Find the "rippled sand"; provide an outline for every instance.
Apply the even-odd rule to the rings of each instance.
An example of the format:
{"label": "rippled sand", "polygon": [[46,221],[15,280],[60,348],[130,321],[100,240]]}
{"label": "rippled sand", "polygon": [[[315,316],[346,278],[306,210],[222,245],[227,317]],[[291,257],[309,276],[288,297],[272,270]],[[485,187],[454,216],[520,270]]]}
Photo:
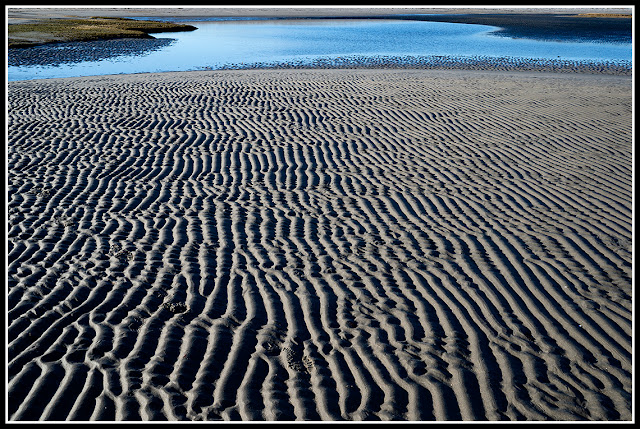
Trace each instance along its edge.
{"label": "rippled sand", "polygon": [[195,72],[13,82],[8,83],[8,348],[8,419],[19,420],[631,420],[632,378],[631,180],[632,170],[631,83],[630,77],[425,70],[199,71]]}

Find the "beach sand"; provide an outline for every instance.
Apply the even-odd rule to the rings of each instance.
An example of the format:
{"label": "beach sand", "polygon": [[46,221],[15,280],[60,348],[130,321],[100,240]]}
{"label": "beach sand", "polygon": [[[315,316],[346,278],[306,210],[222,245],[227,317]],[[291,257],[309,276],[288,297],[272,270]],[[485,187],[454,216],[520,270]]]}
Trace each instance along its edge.
{"label": "beach sand", "polygon": [[629,6],[613,6],[609,7],[595,6],[546,6],[498,7],[466,6],[437,7],[411,6],[398,6],[394,7],[365,5],[367,6],[324,7],[320,6],[266,6],[262,7],[248,6],[219,7],[215,6],[193,7],[118,7],[102,6],[66,7],[52,6],[7,7],[7,16],[9,23],[24,22],[46,18],[62,19],[72,17],[91,17],[95,16],[112,17],[222,17],[274,17],[359,16],[410,14],[513,14],[528,13],[532,14],[543,13],[575,15],[576,14],[632,14],[633,8]]}
{"label": "beach sand", "polygon": [[8,82],[7,324],[8,420],[291,420],[526,421],[630,420],[632,416],[632,158],[631,77],[618,76],[449,70],[246,70],[128,75]]}

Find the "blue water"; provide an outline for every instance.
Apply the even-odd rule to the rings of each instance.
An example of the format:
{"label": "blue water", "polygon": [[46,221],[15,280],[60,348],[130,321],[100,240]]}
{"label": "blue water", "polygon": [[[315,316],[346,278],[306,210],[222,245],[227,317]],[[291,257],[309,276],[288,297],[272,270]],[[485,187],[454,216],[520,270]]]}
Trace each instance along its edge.
{"label": "blue water", "polygon": [[632,44],[554,42],[500,37],[491,33],[499,28],[481,25],[422,21],[349,19],[281,20],[243,20],[198,22],[192,24],[199,28],[192,32],[158,33],[153,37],[174,39],[169,45],[144,54],[115,56],[107,59],[43,66],[8,66],[8,80],[19,80],[115,74],[216,69],[260,63],[310,63],[319,59],[332,59],[353,56],[362,57],[395,56],[502,57],[587,61],[632,62]]}

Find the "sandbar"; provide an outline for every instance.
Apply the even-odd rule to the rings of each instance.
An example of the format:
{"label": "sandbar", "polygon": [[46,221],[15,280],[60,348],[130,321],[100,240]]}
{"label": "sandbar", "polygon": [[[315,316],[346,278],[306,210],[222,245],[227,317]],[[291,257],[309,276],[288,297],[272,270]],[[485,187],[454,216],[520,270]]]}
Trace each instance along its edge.
{"label": "sandbar", "polygon": [[9,82],[7,126],[7,419],[13,421],[629,421],[632,417],[632,101],[630,76],[463,70],[341,70],[234,70],[106,76]]}

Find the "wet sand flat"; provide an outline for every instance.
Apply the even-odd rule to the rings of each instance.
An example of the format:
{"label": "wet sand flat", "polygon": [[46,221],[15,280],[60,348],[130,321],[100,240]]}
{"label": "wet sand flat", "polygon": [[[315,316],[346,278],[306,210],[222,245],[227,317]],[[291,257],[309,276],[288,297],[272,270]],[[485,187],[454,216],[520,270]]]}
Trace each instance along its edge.
{"label": "wet sand flat", "polygon": [[631,78],[626,76],[449,70],[261,70],[167,73],[8,82],[7,323],[8,420],[109,420],[408,420],[412,421],[507,420],[630,420],[632,416],[632,159]]}

